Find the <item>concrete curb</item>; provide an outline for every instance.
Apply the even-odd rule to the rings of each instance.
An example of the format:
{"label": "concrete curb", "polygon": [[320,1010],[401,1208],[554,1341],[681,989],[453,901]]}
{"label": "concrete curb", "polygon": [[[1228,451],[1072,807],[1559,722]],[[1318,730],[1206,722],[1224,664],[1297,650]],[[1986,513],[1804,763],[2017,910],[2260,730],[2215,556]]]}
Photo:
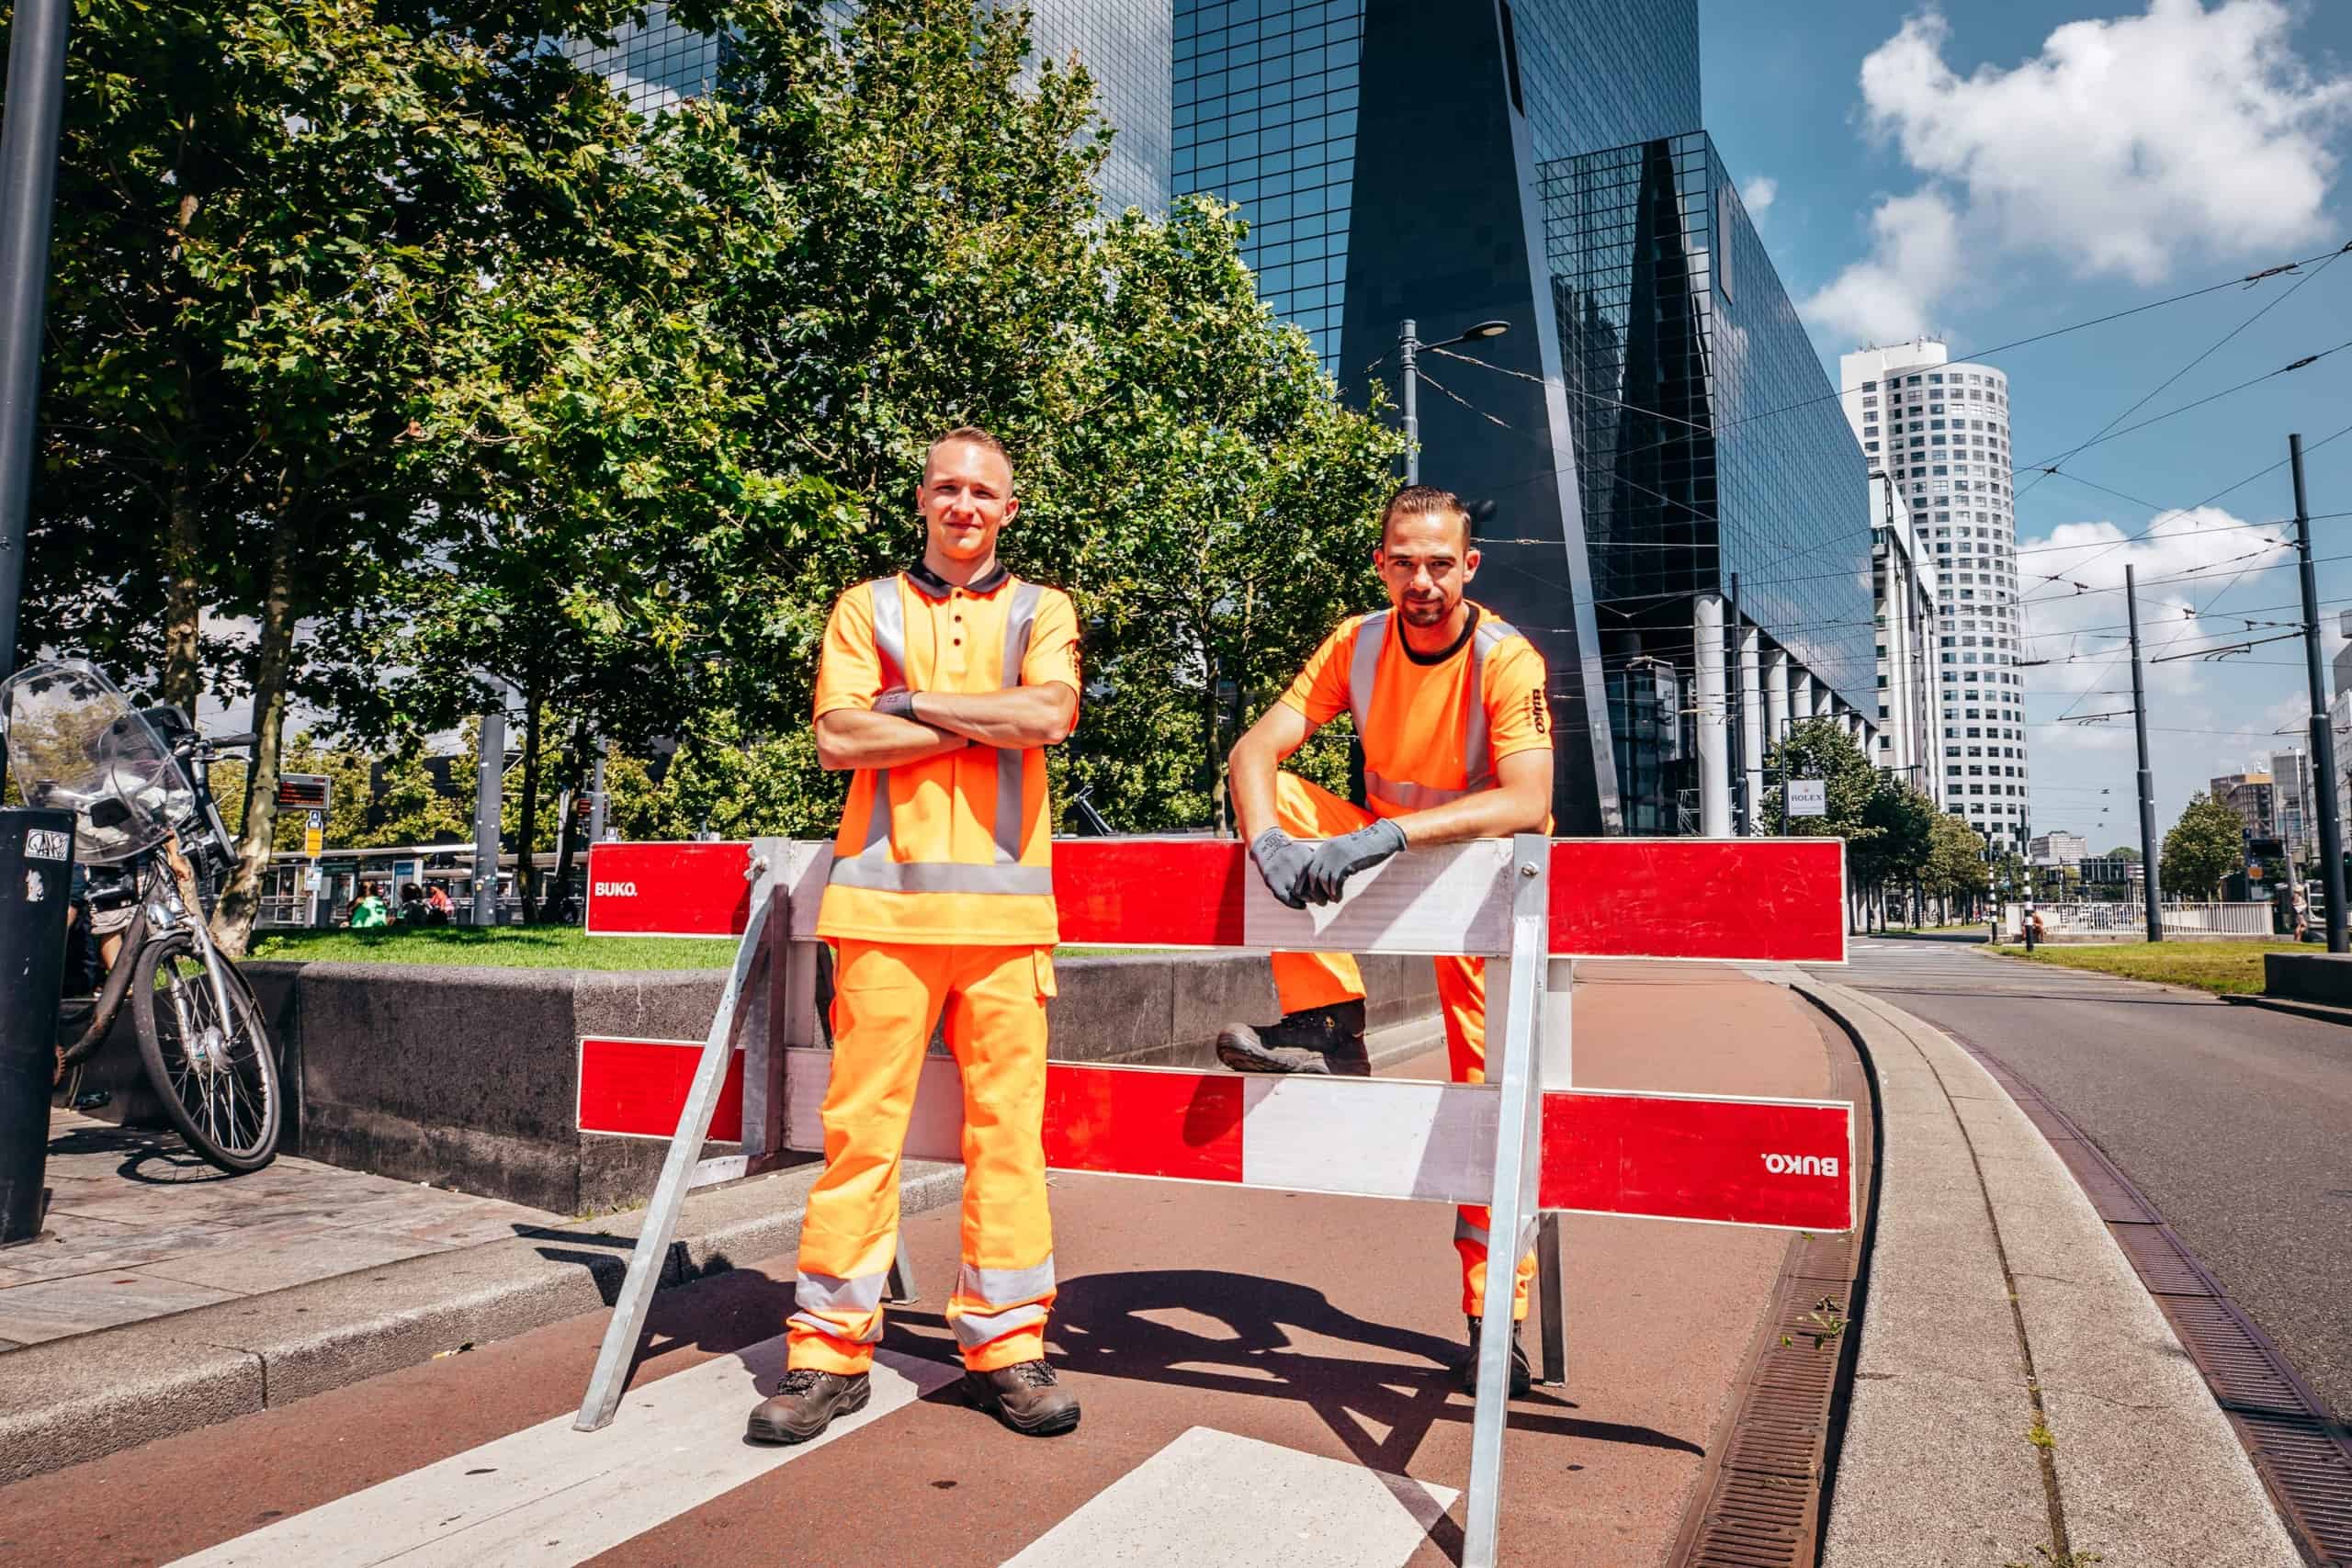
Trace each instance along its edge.
{"label": "concrete curb", "polygon": [[[365,1380],[454,1351],[611,1306],[644,1216],[641,1209],[521,1233],[514,1238],[401,1260],[310,1283],[32,1346],[0,1356],[0,1484],[24,1479]],[[814,1162],[689,1195],[661,1283],[665,1290],[794,1249],[819,1165]],[[901,1213],[915,1213],[960,1201],[961,1167],[910,1160],[902,1173]],[[1375,1066],[1389,1066],[1442,1043],[1442,1021],[1430,1015],[1369,1031],[1366,1044]]]}
{"label": "concrete curb", "polygon": [[1826,1568],[2065,1562],[2061,1546],[2119,1564],[2296,1568],[2302,1561],[2211,1394],[2079,1185],[2026,1114],[1973,1057],[1939,1031],[1862,992],[1808,979],[1796,987],[1846,1023],[1860,1042],[1879,1083],[1884,1130],[1878,1223],[1850,1405],[1822,1560]]}
{"label": "concrete curb", "polygon": [[[12,1482],[339,1387],[453,1351],[608,1307],[621,1282],[643,1211],[524,1232],[514,1238],[400,1261],[295,1287],[29,1347],[0,1357],[0,1483]],[[662,1278],[664,1290],[792,1248],[818,1168],[813,1163],[689,1196]],[[910,1161],[902,1186],[903,1212],[915,1213],[957,1201],[963,1179],[960,1167]]]}
{"label": "concrete curb", "polygon": [[2223,993],[2220,999],[2233,1006],[2250,1007],[2339,1025],[2352,1025],[2352,1008],[2281,997],[2242,993]]}

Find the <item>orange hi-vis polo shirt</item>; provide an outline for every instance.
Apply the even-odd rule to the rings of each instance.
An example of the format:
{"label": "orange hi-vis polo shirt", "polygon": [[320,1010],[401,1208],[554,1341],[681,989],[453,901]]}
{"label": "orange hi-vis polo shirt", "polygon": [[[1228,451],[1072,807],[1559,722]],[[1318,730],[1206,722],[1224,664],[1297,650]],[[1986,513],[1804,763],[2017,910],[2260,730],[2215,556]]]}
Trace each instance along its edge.
{"label": "orange hi-vis polo shirt", "polygon": [[1364,751],[1366,804],[1376,818],[1423,810],[1496,786],[1495,763],[1503,757],[1551,746],[1545,668],[1541,655],[1519,630],[1472,603],[1466,626],[1453,647],[1424,656],[1405,645],[1396,612],[1385,610],[1348,619],[1318,648],[1282,699],[1317,728],[1343,710],[1351,713]]}
{"label": "orange hi-vis polo shirt", "polygon": [[[816,929],[819,937],[933,945],[1052,946],[1059,940],[1050,863],[1050,814],[1044,749],[1011,750],[974,744],[908,765],[855,770]],[[1057,681],[1080,691],[1076,616],[1069,598],[1059,591],[1016,579],[1001,567],[965,588],[949,584],[919,564],[890,578],[856,585],[840,596],[828,624],[816,688],[815,716],[842,708],[869,708],[887,689],[972,694]]]}

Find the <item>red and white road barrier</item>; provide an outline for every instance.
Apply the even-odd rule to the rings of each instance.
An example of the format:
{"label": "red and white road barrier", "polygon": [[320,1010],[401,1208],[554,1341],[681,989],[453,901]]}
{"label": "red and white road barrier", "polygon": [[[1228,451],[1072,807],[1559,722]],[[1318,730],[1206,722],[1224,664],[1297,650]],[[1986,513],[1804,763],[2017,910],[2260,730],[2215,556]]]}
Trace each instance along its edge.
{"label": "red and white road barrier", "polygon": [[[1061,941],[1074,945],[1501,954],[1507,951],[1507,844],[1490,840],[1403,856],[1351,881],[1342,904],[1297,912],[1274,900],[1238,842],[1191,838],[1060,839],[1052,847]],[[1548,854],[1550,955],[1770,962],[1844,962],[1846,951],[1842,841],[1832,839],[1553,840]],[[682,937],[741,936],[749,917],[751,844],[737,842],[601,843],[590,847],[588,934]],[[794,936],[810,934],[830,856],[812,855],[792,885]]]}
{"label": "red and white road barrier", "polygon": [[[1094,945],[1473,955],[1490,959],[1487,1085],[1255,1075],[1050,1062],[1044,1132],[1048,1166],[1067,1171],[1488,1206],[1497,1235],[1525,1235],[1539,1213],[1576,1212],[1836,1232],[1854,1225],[1851,1106],[1828,1101],[1600,1091],[1572,1087],[1569,1047],[1572,965],[1577,957],[1843,963],[1845,956],[1843,843],[1835,840],[1549,840],[1528,836],[1407,852],[1352,880],[1340,904],[1294,911],[1272,897],[1238,843],[1193,838],[1064,840],[1053,847],[1062,941]],[[670,1138],[672,1145],[578,1422],[587,1431],[612,1420],[686,1190],[764,1168],[788,1150],[821,1150],[820,1104],[831,1058],[817,1042],[814,926],[831,862],[830,846],[764,840],[754,842],[593,845],[586,928],[591,933],[740,938],[736,960],[708,1036],[701,1043],[591,1038],[581,1042],[578,1116],[582,1132]],[[1481,1342],[1464,1564],[1486,1568],[1496,1561],[1508,1340],[1499,1333]],[[925,1058],[905,1153],[950,1160],[960,1153],[961,1089],[953,1059]],[[1544,1229],[1546,1377],[1561,1375],[1555,1235]],[[1512,1270],[1488,1272],[1486,1318],[1507,1320]],[[703,1145],[738,1142],[742,1154],[705,1160]]]}

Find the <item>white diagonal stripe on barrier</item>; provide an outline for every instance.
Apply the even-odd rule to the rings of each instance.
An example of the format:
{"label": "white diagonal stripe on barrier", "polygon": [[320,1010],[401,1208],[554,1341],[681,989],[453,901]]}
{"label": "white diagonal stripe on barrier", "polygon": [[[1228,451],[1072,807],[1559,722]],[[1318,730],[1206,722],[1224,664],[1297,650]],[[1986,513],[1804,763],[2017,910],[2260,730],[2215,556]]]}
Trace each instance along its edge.
{"label": "white diagonal stripe on barrier", "polygon": [[1090,1500],[1006,1563],[1002,1568],[1391,1568],[1408,1562],[1459,1494],[1453,1489],[1196,1426]]}
{"label": "white diagonal stripe on barrier", "polygon": [[868,1407],[834,1422],[821,1437],[795,1447],[752,1446],[742,1439],[742,1421],[760,1397],[754,1379],[772,1384],[785,1365],[786,1341],[780,1335],[632,1391],[623,1399],[623,1421],[594,1435],[577,1432],[568,1413],[180,1560],[175,1568],[299,1564],[306,1568],[353,1568],[390,1562],[404,1568],[571,1568],[912,1403],[959,1376],[959,1369],[885,1351],[876,1356]]}

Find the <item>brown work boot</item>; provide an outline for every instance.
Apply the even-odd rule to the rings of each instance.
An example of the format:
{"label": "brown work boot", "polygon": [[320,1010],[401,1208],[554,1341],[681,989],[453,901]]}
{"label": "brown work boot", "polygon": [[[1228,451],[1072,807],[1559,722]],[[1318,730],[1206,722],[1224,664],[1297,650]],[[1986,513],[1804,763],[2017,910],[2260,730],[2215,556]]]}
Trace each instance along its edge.
{"label": "brown work boot", "polygon": [[1359,998],[1285,1014],[1278,1023],[1260,1029],[1242,1023],[1231,1023],[1219,1032],[1215,1047],[1221,1063],[1233,1071],[1250,1073],[1298,1073],[1370,1077],[1370,1068],[1364,1039],[1365,1002]]}
{"label": "brown work boot", "polygon": [[[1532,1384],[1532,1365],[1520,1337],[1520,1325],[1515,1321],[1512,1325],[1510,1366],[1510,1397],[1523,1397],[1530,1393]],[[1468,1316],[1468,1353],[1462,1369],[1462,1382],[1466,1391],[1476,1394],[1482,1321],[1480,1316]]]}
{"label": "brown work boot", "polygon": [[996,1416],[1010,1428],[1024,1435],[1041,1437],[1068,1433],[1078,1426],[1081,1410],[1074,1395],[1059,1385],[1051,1366],[1041,1359],[986,1372],[967,1371],[963,1381],[966,1393],[975,1406]]}
{"label": "brown work boot", "polygon": [[836,1416],[853,1414],[868,1404],[871,1382],[867,1373],[844,1375],[798,1368],[786,1372],[775,1394],[752,1411],[746,1428],[747,1440],[763,1443],[798,1444],[821,1434]]}

